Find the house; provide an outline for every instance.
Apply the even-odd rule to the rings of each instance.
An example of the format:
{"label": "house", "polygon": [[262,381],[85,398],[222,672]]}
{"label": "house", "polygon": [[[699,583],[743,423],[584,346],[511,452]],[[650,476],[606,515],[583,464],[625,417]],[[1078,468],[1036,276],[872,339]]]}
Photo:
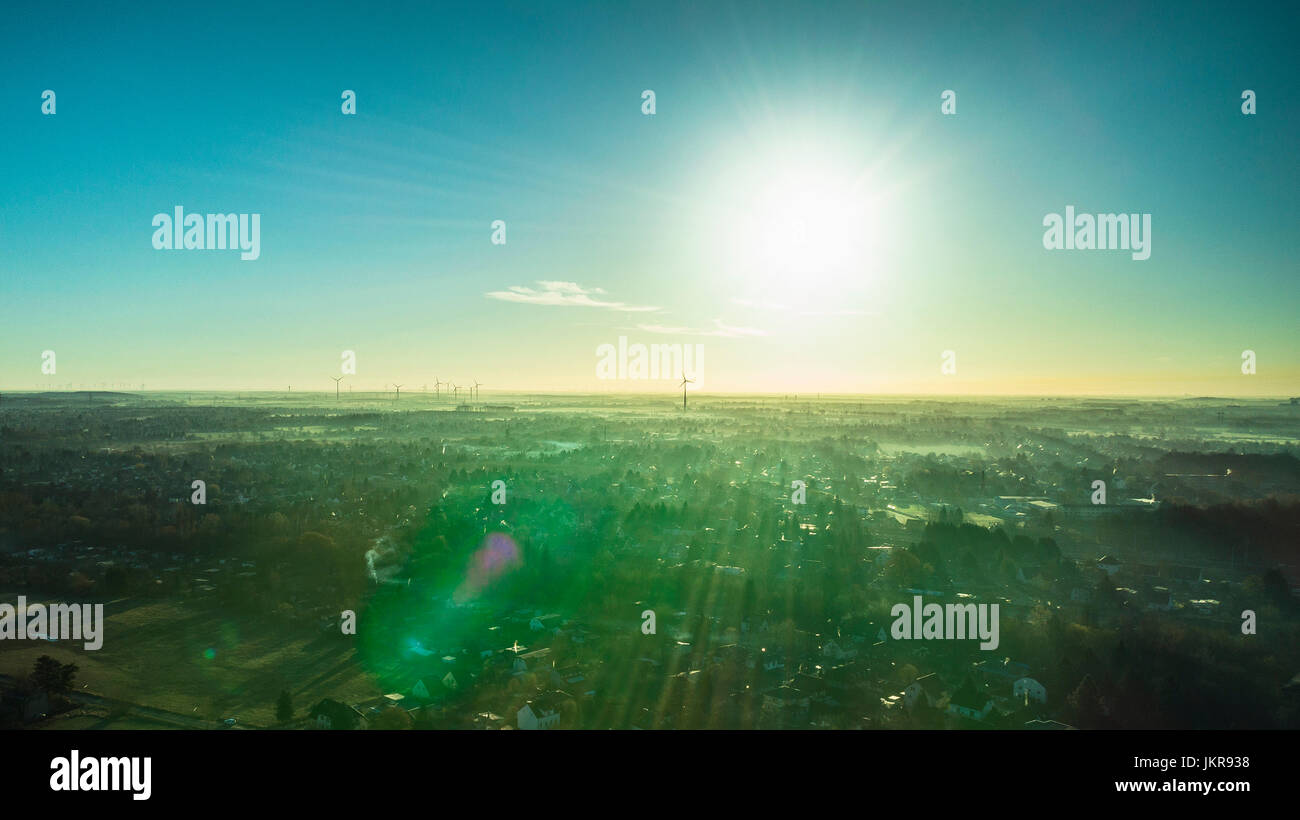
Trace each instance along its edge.
{"label": "house", "polygon": [[810,699],[808,694],[788,685],[783,685],[763,694],[763,710],[767,719],[783,725],[797,725],[806,722],[809,713]]}
{"label": "house", "polygon": [[713,655],[713,662],[720,665],[725,664],[732,664],[743,667],[750,666],[751,655],[748,649],[741,645],[733,643],[718,646]]}
{"label": "house", "polygon": [[1013,698],[1018,703],[1022,703],[1027,706],[1031,703],[1045,704],[1047,700],[1047,693],[1042,684],[1032,678],[1026,677],[1017,680],[1013,685]]}
{"label": "house", "polygon": [[1075,727],[1053,720],[1032,720],[1025,723],[1025,729],[1034,730],[1074,730]]}
{"label": "house", "polygon": [[545,631],[554,632],[559,626],[560,616],[556,614],[547,614],[549,615],[535,616],[529,622],[529,627],[530,631],[539,632]]}
{"label": "house", "polygon": [[857,657],[857,649],[853,647],[849,641],[845,641],[843,647],[832,638],[825,643],[822,648],[822,654],[826,657],[835,661],[839,661],[851,659]]}
{"label": "house", "polygon": [[803,671],[798,671],[794,676],[790,683],[794,687],[809,698],[816,698],[823,697],[827,690],[826,681],[821,677],[813,675]]}
{"label": "house", "polygon": [[841,697],[854,690],[863,684],[865,676],[862,669],[854,661],[827,668],[823,674],[823,679],[827,693],[836,697]]}
{"label": "house", "polygon": [[1000,661],[991,660],[979,662],[973,665],[976,673],[982,677],[986,683],[995,684],[1002,684],[1013,683],[1017,680],[1029,677],[1030,669],[1026,664],[1013,661],[1009,658],[1005,658]]}
{"label": "house", "polygon": [[514,658],[511,669],[513,676],[521,676],[528,672],[530,668],[534,668],[542,664],[548,657],[550,653],[550,648],[543,648],[517,654]]}
{"label": "house", "polygon": [[422,700],[431,700],[435,695],[441,693],[437,683],[426,683],[426,679],[421,678],[412,688],[411,693],[413,697]]}
{"label": "house", "polygon": [[1052,583],[1052,578],[1044,571],[1043,567],[1036,565],[1031,565],[1027,566],[1022,566],[1017,569],[1017,578],[1020,582],[1043,589],[1050,587]]}
{"label": "house", "polygon": [[572,659],[556,665],[550,671],[550,681],[552,685],[562,690],[576,694],[580,697],[593,697],[595,693],[593,682],[589,677],[586,667],[576,660]]}
{"label": "house", "polygon": [[314,728],[325,730],[349,730],[362,728],[364,721],[363,713],[354,707],[327,698],[316,704],[308,714]]}
{"label": "house", "polygon": [[948,714],[977,721],[983,720],[992,709],[992,701],[986,694],[976,688],[972,681],[968,678],[950,698],[947,709]]}
{"label": "house", "polygon": [[910,711],[920,704],[933,708],[940,704],[945,688],[940,678],[934,672],[918,678],[903,691],[903,703],[906,709]]}
{"label": "house", "polygon": [[1155,586],[1143,592],[1141,597],[1146,609],[1150,611],[1171,611],[1174,607],[1174,602],[1172,594],[1168,588],[1163,586]]}
{"label": "house", "polygon": [[560,721],[560,704],[562,700],[561,694],[557,692],[545,694],[528,701],[517,711],[517,727],[522,730],[543,730],[556,728]]}
{"label": "house", "polygon": [[837,636],[841,639],[839,643],[841,647],[845,647],[844,638],[855,644],[873,643],[886,640],[887,636],[883,627],[866,618],[850,618],[844,620],[840,625],[837,631]]}
{"label": "house", "polygon": [[762,648],[758,656],[757,664],[762,671],[766,673],[783,673],[785,666],[785,658],[783,653],[768,650],[767,648]]}
{"label": "house", "polygon": [[509,728],[505,721],[505,719],[491,712],[483,712],[476,715],[472,720],[472,724],[475,729],[482,730],[499,730],[505,728]]}
{"label": "house", "polygon": [[429,677],[422,678],[412,687],[411,692],[412,697],[420,700],[427,701],[449,696],[459,690],[459,683],[452,672],[448,672],[440,679]]}

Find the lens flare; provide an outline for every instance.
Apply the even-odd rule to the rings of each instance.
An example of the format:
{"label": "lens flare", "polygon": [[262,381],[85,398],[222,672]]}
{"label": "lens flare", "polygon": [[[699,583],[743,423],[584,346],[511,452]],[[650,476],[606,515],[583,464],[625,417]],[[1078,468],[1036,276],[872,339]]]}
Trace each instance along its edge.
{"label": "lens flare", "polygon": [[511,537],[503,533],[490,533],[483,544],[470,558],[466,577],[454,594],[454,600],[461,602],[475,598],[495,582],[523,564],[520,548]]}

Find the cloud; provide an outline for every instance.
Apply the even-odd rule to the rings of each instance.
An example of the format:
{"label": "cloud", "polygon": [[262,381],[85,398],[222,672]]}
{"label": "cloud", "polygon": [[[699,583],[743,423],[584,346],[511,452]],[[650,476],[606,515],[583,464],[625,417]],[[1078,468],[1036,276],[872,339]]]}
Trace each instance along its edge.
{"label": "cloud", "polygon": [[789,306],[780,303],[772,302],[758,302],[747,299],[735,298],[730,301],[737,305],[756,309],[785,311],[790,309]]}
{"label": "cloud", "polygon": [[736,298],[731,301],[737,305],[754,309],[794,313],[794,315],[811,317],[818,316],[830,317],[835,316],[872,316],[879,315],[877,312],[853,309],[809,310],[800,310],[796,311],[788,305],[774,302],[761,302],[745,299]]}
{"label": "cloud", "polygon": [[647,324],[637,325],[637,329],[647,332],[666,335],[676,335],[689,334],[693,333],[689,328],[678,326],[652,325]]}
{"label": "cloud", "polygon": [[759,337],[768,335],[767,331],[759,329],[725,325],[721,320],[714,319],[715,328],[711,330],[702,330],[681,326],[671,326],[651,324],[641,324],[636,327],[641,331],[665,335],[683,335],[732,338],[743,337]]}
{"label": "cloud", "polygon": [[715,319],[716,330],[704,334],[707,335],[728,337],[751,336],[768,336],[767,332],[760,329],[726,325],[720,320]]}
{"label": "cloud", "polygon": [[587,307],[636,312],[653,312],[661,308],[650,306],[639,306],[594,297],[604,296],[606,292],[600,288],[585,288],[574,282],[547,280],[537,280],[537,289],[523,286],[509,286],[507,290],[486,292],[486,297],[503,301],[546,306],[575,307]]}
{"label": "cloud", "polygon": [[878,316],[879,312],[851,309],[836,309],[838,310],[815,311],[800,311],[799,315],[804,316]]}

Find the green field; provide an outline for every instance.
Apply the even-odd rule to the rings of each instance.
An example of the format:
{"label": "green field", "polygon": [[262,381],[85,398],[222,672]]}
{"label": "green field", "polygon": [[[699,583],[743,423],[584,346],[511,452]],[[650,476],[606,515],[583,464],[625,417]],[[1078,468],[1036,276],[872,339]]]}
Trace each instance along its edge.
{"label": "green field", "polygon": [[105,640],[102,649],[87,652],[79,642],[7,641],[0,645],[0,674],[18,677],[28,674],[41,654],[78,666],[74,690],[208,720],[236,717],[242,725],[273,726],[276,699],[282,688],[290,691],[298,718],[325,696],[352,703],[382,694],[355,659],[351,645],[267,618],[232,617],[206,605],[123,599],[105,605]]}

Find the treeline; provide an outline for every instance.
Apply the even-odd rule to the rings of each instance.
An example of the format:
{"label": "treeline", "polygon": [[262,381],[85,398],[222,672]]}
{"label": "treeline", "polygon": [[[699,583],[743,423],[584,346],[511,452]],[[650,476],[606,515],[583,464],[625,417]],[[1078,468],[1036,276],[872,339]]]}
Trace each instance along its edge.
{"label": "treeline", "polygon": [[1151,537],[1167,542],[1184,542],[1197,545],[1219,560],[1245,559],[1254,564],[1295,563],[1296,545],[1300,543],[1300,497],[1292,496],[1281,499],[1270,498],[1254,503],[1235,502],[1204,507],[1175,503],[1163,505],[1157,513]]}

